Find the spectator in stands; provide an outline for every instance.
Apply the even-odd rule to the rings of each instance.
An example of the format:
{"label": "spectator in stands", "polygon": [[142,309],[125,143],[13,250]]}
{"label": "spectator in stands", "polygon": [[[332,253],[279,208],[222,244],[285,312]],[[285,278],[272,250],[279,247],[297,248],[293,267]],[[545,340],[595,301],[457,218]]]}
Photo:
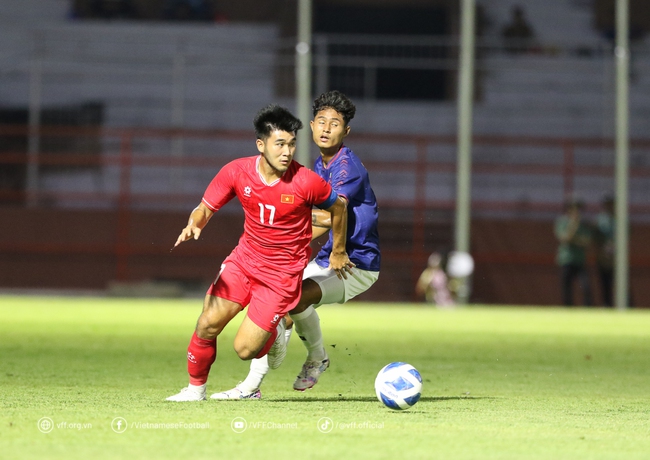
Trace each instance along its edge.
{"label": "spectator in stands", "polygon": [[615,226],[614,215],[614,197],[610,194],[606,194],[601,202],[601,211],[597,217],[595,228],[594,240],[596,248],[596,260],[598,273],[604,305],[611,307],[613,304],[613,278],[614,256],[614,230]]}
{"label": "spectator in stands", "polygon": [[592,235],[591,226],[583,219],[582,214],[584,207],[584,202],[576,197],[566,200],[564,207],[564,213],[555,221],[555,235],[559,242],[556,262],[561,267],[561,285],[562,301],[565,306],[573,306],[573,283],[577,277],[582,289],[584,306],[592,306],[592,298],[589,277],[586,260],[586,251],[591,243]]}
{"label": "spectator in stands", "polygon": [[168,0],[163,10],[163,18],[167,20],[186,21],[213,21],[214,17],[212,9],[212,5],[205,0]]}
{"label": "spectator in stands", "polygon": [[535,35],[533,29],[526,19],[523,7],[516,5],[512,9],[512,15],[511,22],[505,26],[502,31],[502,36],[504,40],[504,46],[507,51],[514,54],[531,52]]}
{"label": "spectator in stands", "polygon": [[139,15],[131,0],[92,0],[90,4],[90,11],[91,17],[96,18],[113,20],[114,19],[135,19],[139,18]]}
{"label": "spectator in stands", "polygon": [[419,295],[424,295],[427,301],[442,307],[453,307],[455,303],[454,297],[450,288],[450,281],[444,269],[444,258],[442,254],[438,252],[433,252],[428,259],[428,266],[422,273],[416,284],[416,293]]}

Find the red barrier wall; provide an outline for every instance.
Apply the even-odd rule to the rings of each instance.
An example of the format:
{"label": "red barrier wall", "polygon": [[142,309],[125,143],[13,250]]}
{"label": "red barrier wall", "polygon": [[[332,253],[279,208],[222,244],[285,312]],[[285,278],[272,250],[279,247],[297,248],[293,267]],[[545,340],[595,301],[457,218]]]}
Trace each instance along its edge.
{"label": "red barrier wall", "polygon": [[[215,216],[199,241],[188,242],[169,252],[187,219],[187,213],[134,212],[130,217],[125,240],[117,241],[121,226],[117,212],[3,208],[0,216],[0,287],[27,288],[105,289],[112,280],[135,283],[145,281],[175,281],[201,289],[211,281],[221,261],[236,244],[242,230],[242,218],[240,214],[222,213]],[[472,251],[476,260],[472,302],[507,304],[556,305],[560,302],[558,270],[554,262],[556,244],[551,222],[494,220],[475,220],[472,225]],[[423,252],[415,257],[409,245],[410,228],[385,222],[381,224],[383,266],[379,282],[359,299],[382,301],[412,301],[415,278],[424,267],[429,250]],[[631,230],[631,274],[634,303],[638,306],[650,306],[650,291],[644,286],[650,277],[650,247],[643,242],[650,240],[650,226],[636,225]],[[452,239],[450,223],[438,222],[427,227],[426,235],[438,235],[435,239],[427,238],[426,245],[432,248]],[[600,301],[600,292],[594,276],[594,298]]]}

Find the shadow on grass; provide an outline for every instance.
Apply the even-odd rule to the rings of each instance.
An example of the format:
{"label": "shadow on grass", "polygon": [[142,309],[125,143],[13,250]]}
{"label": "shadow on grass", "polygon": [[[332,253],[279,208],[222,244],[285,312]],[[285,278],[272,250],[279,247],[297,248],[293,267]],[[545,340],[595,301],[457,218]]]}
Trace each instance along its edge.
{"label": "shadow on grass", "polygon": [[[309,403],[314,402],[329,402],[342,401],[365,402],[371,402],[375,403],[378,402],[377,397],[367,396],[356,396],[348,397],[342,396],[334,397],[303,397],[297,396],[294,398],[265,399],[269,402],[305,402]],[[432,397],[421,397],[419,401],[422,402],[450,401],[457,400],[484,400],[497,399],[493,397],[457,396],[440,396],[438,397],[434,396]]]}

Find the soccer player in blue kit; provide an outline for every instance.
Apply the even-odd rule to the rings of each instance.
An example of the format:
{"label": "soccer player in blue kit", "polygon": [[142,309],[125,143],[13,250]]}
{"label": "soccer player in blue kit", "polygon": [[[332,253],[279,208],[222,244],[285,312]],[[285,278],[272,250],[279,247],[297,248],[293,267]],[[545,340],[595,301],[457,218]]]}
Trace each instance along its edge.
{"label": "soccer player in blue kit", "polygon": [[[294,390],[302,391],[312,388],[331,363],[324,347],[319,318],[315,308],[323,304],[344,303],[369,289],[378,280],[380,268],[380,256],[377,203],[369,181],[368,173],[361,161],[342,141],[350,132],[349,123],[355,115],[356,106],[340,91],[329,91],[319,96],[313,103],[314,118],[310,123],[314,140],[321,153],[314,165],[314,171],[329,183],[337,194],[347,201],[348,225],[346,248],[349,258],[355,265],[351,273],[338,275],[328,268],[332,242],[330,214],[316,209],[312,213],[313,240],[329,231],[329,240],[304,270],[301,298],[298,305],[289,313],[297,332],[307,349],[308,355],[293,385]],[[269,369],[267,357],[252,360],[248,377],[233,389],[211,395],[212,399],[261,399],[260,386]],[[287,340],[292,332],[287,329]]]}

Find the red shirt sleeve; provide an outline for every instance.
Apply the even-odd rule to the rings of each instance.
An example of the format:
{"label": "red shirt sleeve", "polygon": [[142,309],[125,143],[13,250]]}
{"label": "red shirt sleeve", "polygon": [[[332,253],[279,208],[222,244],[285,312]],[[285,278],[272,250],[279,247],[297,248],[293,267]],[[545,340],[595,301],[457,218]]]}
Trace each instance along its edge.
{"label": "red shirt sleeve", "polygon": [[233,198],[235,197],[235,179],[238,175],[237,172],[237,168],[232,162],[225,165],[212,180],[205,192],[202,201],[211,211],[216,212]]}
{"label": "red shirt sleeve", "polygon": [[324,207],[328,209],[336,198],[336,195],[329,184],[317,174],[306,168],[301,168],[305,172],[303,176],[304,178],[303,182],[304,196],[305,200],[312,205],[320,207],[321,204],[330,204]]}

